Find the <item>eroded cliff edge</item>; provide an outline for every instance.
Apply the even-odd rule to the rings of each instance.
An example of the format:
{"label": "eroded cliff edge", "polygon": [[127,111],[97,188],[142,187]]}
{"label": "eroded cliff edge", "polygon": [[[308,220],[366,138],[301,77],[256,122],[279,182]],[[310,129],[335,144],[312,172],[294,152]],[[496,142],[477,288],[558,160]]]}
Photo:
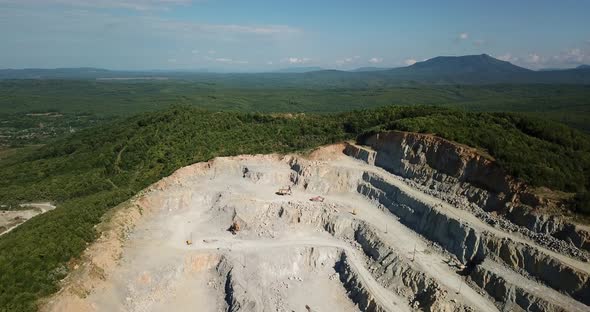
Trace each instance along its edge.
{"label": "eroded cliff edge", "polygon": [[459,207],[473,211],[485,221],[512,231],[518,231],[558,251],[564,251],[587,260],[590,249],[590,232],[587,226],[575,223],[572,217],[564,214],[563,203],[548,196],[539,195],[537,190],[509,175],[493,158],[478,150],[433,135],[396,131],[389,131],[370,135],[360,138],[358,144],[348,144],[345,153],[407,179],[426,191]]}

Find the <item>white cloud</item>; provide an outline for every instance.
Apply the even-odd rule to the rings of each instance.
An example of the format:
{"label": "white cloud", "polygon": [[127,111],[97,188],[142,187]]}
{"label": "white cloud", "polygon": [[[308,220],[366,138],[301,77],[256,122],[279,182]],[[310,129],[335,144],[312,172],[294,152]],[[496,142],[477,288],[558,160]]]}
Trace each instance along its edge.
{"label": "white cloud", "polygon": [[[216,57],[235,56],[237,61],[258,55],[261,46],[278,53],[277,49],[295,44],[299,30],[290,26],[270,25],[209,24],[161,17],[157,14],[122,14],[106,10],[97,10],[78,8],[56,8],[46,9],[42,6],[36,7],[4,6],[0,3],[0,37],[3,41],[1,50],[0,67],[59,67],[91,65],[97,67],[118,68],[165,67],[172,64],[167,61],[171,56],[177,59],[177,64],[184,64],[197,67],[205,65],[213,60],[205,60],[205,56]],[[230,53],[240,47],[245,51],[240,51],[241,58]],[[103,48],[106,46],[117,46],[116,50]],[[185,55],[177,54],[182,50]],[[267,54],[263,60],[271,57]],[[26,53],[18,52],[25,49]]]}
{"label": "white cloud", "polygon": [[219,24],[220,25],[212,24],[202,24],[197,26],[203,31],[216,32],[221,32],[238,33],[247,34],[270,35],[278,34],[297,33],[301,31],[298,29],[283,25],[254,26],[245,25],[225,24],[227,25]]}
{"label": "white cloud", "polygon": [[372,57],[374,58],[368,59],[369,63],[374,64],[382,63],[383,62],[383,58],[376,57]]}
{"label": "white cloud", "polygon": [[586,50],[578,48],[572,48],[574,49],[565,50],[556,55],[550,56],[545,55],[535,52],[530,53],[524,56],[517,56],[507,53],[496,57],[501,60],[524,65],[525,66],[533,68],[565,68],[574,67],[581,64],[590,63],[590,52]]}
{"label": "white cloud", "polygon": [[461,33],[458,35],[459,39],[464,40],[468,39],[469,38],[469,34],[465,32],[464,32],[462,33]]}
{"label": "white cloud", "polygon": [[536,53],[530,53],[525,60],[525,62],[532,64],[539,64],[544,61],[543,57]]}
{"label": "white cloud", "polygon": [[[146,33],[165,32],[175,36],[186,36],[207,35],[217,38],[221,36],[256,36],[277,38],[294,34],[300,34],[303,30],[286,25],[247,25],[202,23],[191,21],[185,21],[163,18],[155,14],[123,15],[105,11],[74,9],[64,10],[57,14],[53,10],[49,11],[36,7],[32,9],[24,8],[18,9],[0,10],[0,17],[9,16],[15,18],[19,15],[21,19],[45,20],[51,23],[50,27],[54,28],[67,24],[72,32],[81,26],[86,27],[90,26],[108,28],[108,32],[117,32],[130,29],[141,30]],[[191,3],[187,0],[132,0],[138,2],[172,4]],[[113,1],[115,3],[126,3],[131,0]],[[15,0],[0,0],[0,4],[9,2]],[[61,0],[65,2],[79,2],[72,0]],[[38,0],[17,0],[32,2]],[[81,0],[80,3],[86,3],[86,0]],[[96,1],[100,4],[105,1]],[[94,0],[90,1],[87,3],[94,3]],[[54,2],[59,0],[49,0]]]}
{"label": "white cloud", "polygon": [[177,63],[177,59],[171,58],[166,61],[169,63]]}
{"label": "white cloud", "polygon": [[519,58],[514,56],[510,53],[506,53],[506,54],[499,56],[496,57],[500,60],[501,60],[514,63],[515,62],[519,61]]}
{"label": "white cloud", "polygon": [[152,21],[155,27],[163,30],[180,32],[189,34],[193,33],[202,34],[216,35],[220,34],[237,36],[242,35],[261,36],[270,37],[285,36],[302,33],[299,29],[284,25],[247,25],[225,24],[211,24],[191,22],[179,21],[156,18],[144,17],[144,18]]}
{"label": "white cloud", "polygon": [[305,64],[310,62],[312,60],[309,58],[290,57],[284,60],[283,61],[288,63],[291,64]]}
{"label": "white cloud", "polygon": [[557,54],[553,55],[548,55],[537,52],[532,52],[525,55],[514,55],[510,53],[506,53],[502,55],[496,56],[496,58],[523,66],[535,69],[546,68],[570,68],[575,67],[581,64],[585,64],[590,63],[590,50],[583,48],[573,48],[564,50]]}
{"label": "white cloud", "polygon": [[167,10],[174,6],[186,6],[198,1],[188,0],[0,0],[0,4],[22,5],[35,6],[47,6],[56,5],[74,7],[105,9],[123,9],[140,11],[161,10]]}
{"label": "white cloud", "polygon": [[236,60],[229,58],[215,58],[212,60],[219,63],[232,64],[246,64],[250,63],[248,61],[240,60]]}
{"label": "white cloud", "polygon": [[342,66],[355,63],[360,59],[360,56],[354,56],[350,57],[346,57],[341,59],[336,60],[335,62],[338,66]]}
{"label": "white cloud", "polygon": [[409,66],[415,64],[417,61],[415,59],[411,58],[407,59],[404,62],[405,65]]}
{"label": "white cloud", "polygon": [[267,64],[268,65],[272,65],[275,63],[272,61],[267,61],[266,65]]}
{"label": "white cloud", "polygon": [[553,56],[553,61],[559,63],[567,65],[574,65],[583,63],[590,62],[590,53],[587,52],[579,48],[576,48],[568,50],[562,52],[558,55]]}

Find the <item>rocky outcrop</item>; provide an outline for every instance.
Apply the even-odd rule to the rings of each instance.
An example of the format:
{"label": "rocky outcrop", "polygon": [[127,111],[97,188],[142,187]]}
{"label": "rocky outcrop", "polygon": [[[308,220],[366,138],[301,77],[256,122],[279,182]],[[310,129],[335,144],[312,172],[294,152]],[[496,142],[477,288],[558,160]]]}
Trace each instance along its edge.
{"label": "rocky outcrop", "polygon": [[383,242],[375,232],[369,227],[365,225],[360,225],[355,233],[355,239],[369,258],[369,267],[372,268],[372,275],[383,285],[394,292],[404,296],[411,302],[414,308],[424,311],[473,311],[473,308],[459,303],[448,296],[450,290],[440,285],[434,278],[415,268],[413,266],[409,259],[401,255]]}
{"label": "rocky outcrop", "polygon": [[506,172],[490,158],[483,156],[474,149],[445,140],[434,136],[394,131],[376,134],[367,138],[361,143],[370,146],[374,151],[374,155],[362,155],[371,152],[363,151],[353,152],[351,146],[349,151],[362,159],[374,160],[374,165],[385,169],[397,175],[408,178],[443,192],[464,196],[471,201],[488,210],[496,210],[505,203],[513,200],[514,195],[522,189],[522,184],[506,174]]}
{"label": "rocky outcrop", "polygon": [[395,131],[373,134],[364,138],[359,143],[368,147],[348,144],[345,150],[346,154],[410,180],[433,193],[444,195],[444,199],[461,208],[468,208],[471,203],[487,212],[497,213],[517,226],[521,226],[536,233],[549,235],[572,244],[581,249],[590,251],[590,233],[585,229],[562,218],[543,213],[545,207],[556,203],[539,197],[528,186],[509,175],[490,157],[472,148],[431,135]]}
{"label": "rocky outcrop", "polygon": [[460,222],[456,219],[442,213],[433,207],[412,197],[412,196],[404,192],[394,185],[375,175],[370,173],[365,173],[363,177],[366,183],[359,185],[358,192],[372,199],[376,200],[393,213],[400,218],[400,222],[429,239],[438,243],[450,252],[457,256],[460,261],[464,263],[475,256],[481,249],[480,240],[481,236],[465,224]]}
{"label": "rocky outcrop", "polygon": [[224,278],[224,291],[225,295],[224,297],[227,307],[227,312],[250,311],[263,311],[263,305],[254,298],[248,294],[247,287],[241,272],[241,266],[235,266],[229,258],[223,256],[215,268],[218,274]]}
{"label": "rocky outcrop", "polygon": [[487,291],[493,298],[502,303],[502,311],[545,311],[549,312],[556,311],[565,311],[562,307],[554,305],[553,303],[541,297],[533,295],[525,289],[512,285],[503,277],[488,269],[484,266],[479,266],[471,273],[470,277],[476,284]]}
{"label": "rocky outcrop", "polygon": [[517,269],[521,269],[538,278],[552,288],[568,293],[574,298],[586,304],[590,304],[590,283],[588,274],[580,271],[557,260],[549,255],[538,250],[531,246],[508,239],[498,239],[486,238],[487,249],[491,251],[496,251],[500,259],[511,267]]}
{"label": "rocky outcrop", "polygon": [[352,267],[348,260],[346,253],[342,253],[341,260],[336,264],[335,269],[339,274],[341,282],[347,291],[350,299],[357,304],[361,311],[376,312],[383,312],[388,311],[378,303],[359,277],[357,272]]}
{"label": "rocky outcrop", "polygon": [[585,227],[569,223],[566,223],[557,231],[553,233],[553,236],[568,242],[585,250],[590,251],[590,231]]}
{"label": "rocky outcrop", "polygon": [[511,268],[517,271],[523,271],[545,283],[556,290],[564,292],[586,304],[590,304],[590,278],[588,274],[573,267],[557,259],[546,251],[522,242],[498,236],[461,220],[461,217],[450,212],[444,212],[443,207],[424,202],[404,191],[394,184],[373,173],[365,173],[362,178],[366,183],[360,184],[357,191],[371,199],[376,200],[399,218],[402,223],[426,238],[437,243],[449,252],[453,254],[463,263],[475,258],[493,257],[501,261]]}

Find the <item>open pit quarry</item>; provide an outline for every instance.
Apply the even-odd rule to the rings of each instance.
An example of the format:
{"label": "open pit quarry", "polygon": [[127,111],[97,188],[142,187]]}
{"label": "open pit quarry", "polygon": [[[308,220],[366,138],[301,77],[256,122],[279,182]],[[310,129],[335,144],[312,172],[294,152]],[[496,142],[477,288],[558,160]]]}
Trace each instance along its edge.
{"label": "open pit quarry", "polygon": [[505,175],[493,162],[468,148],[429,136],[394,132],[366,137],[362,145],[340,144],[321,148],[308,155],[249,155],[216,159],[182,168],[150,187],[119,207],[99,226],[102,236],[86,250],[82,258],[71,263],[71,271],[60,292],[41,304],[44,311],[590,311],[590,297],[588,229],[566,218],[541,214],[535,205],[548,204],[530,194],[527,187]]}

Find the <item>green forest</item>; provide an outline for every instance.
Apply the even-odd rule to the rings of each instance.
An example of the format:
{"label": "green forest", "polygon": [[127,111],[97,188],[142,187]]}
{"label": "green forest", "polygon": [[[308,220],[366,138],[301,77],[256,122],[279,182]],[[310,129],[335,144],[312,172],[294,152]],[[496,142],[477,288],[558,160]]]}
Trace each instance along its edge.
{"label": "green forest", "polygon": [[58,290],[58,283],[67,273],[67,262],[81,253],[97,236],[94,225],[98,224],[108,210],[127,200],[142,189],[183,166],[221,156],[262,153],[307,151],[321,145],[353,139],[374,131],[400,130],[430,133],[475,147],[490,154],[510,173],[532,184],[579,194],[571,206],[576,212],[588,214],[588,190],[590,186],[590,139],[587,134],[555,122],[535,118],[525,114],[468,112],[461,110],[430,106],[393,106],[330,114],[274,114],[208,111],[191,105],[178,105],[162,111],[144,113],[129,118],[106,121],[91,129],[81,130],[39,148],[22,150],[0,159],[0,203],[14,207],[19,203],[34,200],[49,200],[57,203],[58,208],[32,219],[0,238],[0,311],[34,311],[36,300]]}
{"label": "green forest", "polygon": [[138,113],[162,110],[173,105],[184,105],[216,111],[274,113],[330,113],[375,108],[387,105],[433,105],[457,109],[469,112],[518,112],[531,116],[554,120],[590,133],[590,87],[586,85],[510,85],[506,84],[474,86],[466,85],[434,85],[412,84],[383,88],[319,88],[251,87],[229,86],[222,84],[178,80],[172,81],[136,81],[126,82],[75,80],[0,80],[0,147],[19,146],[45,143],[76,131],[121,118],[133,116]]}

